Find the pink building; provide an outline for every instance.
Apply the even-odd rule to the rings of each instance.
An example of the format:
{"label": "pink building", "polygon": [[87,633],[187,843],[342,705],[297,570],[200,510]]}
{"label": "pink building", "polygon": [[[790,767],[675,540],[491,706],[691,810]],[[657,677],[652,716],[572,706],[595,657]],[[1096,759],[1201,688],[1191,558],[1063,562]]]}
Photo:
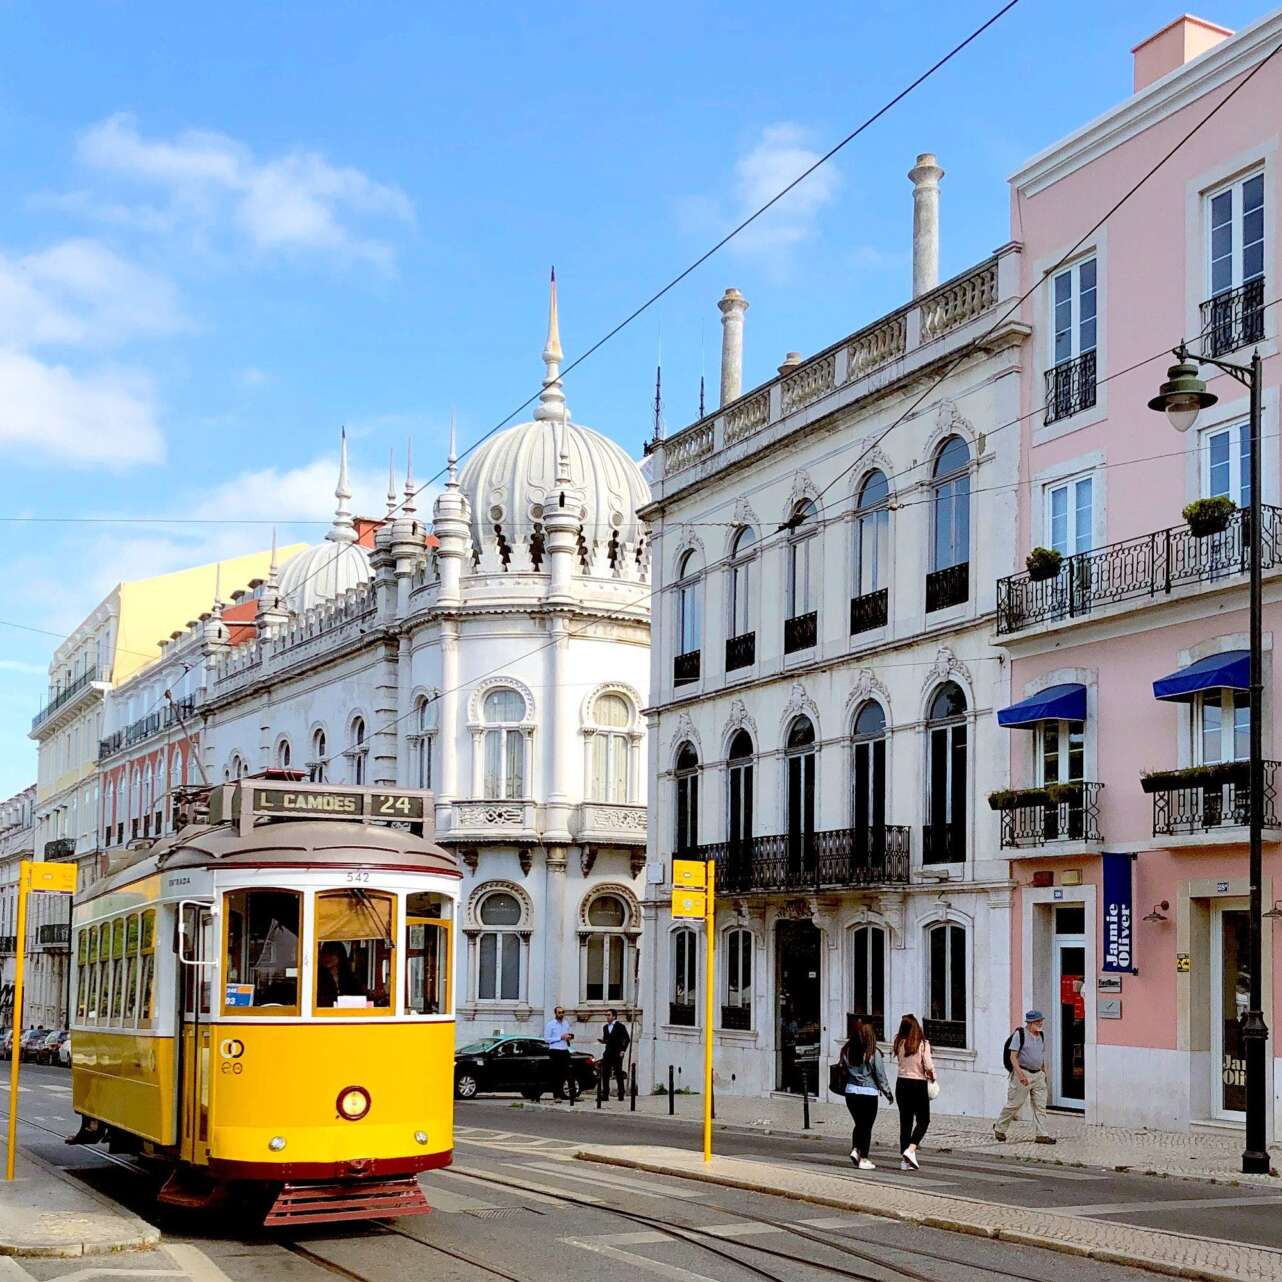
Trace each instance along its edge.
{"label": "pink building", "polygon": [[[1282,490],[1279,464],[1278,235],[1282,68],[1281,9],[1238,34],[1186,15],[1135,48],[1135,92],[1127,101],[1031,159],[1012,179],[1012,235],[1023,243],[1024,288],[1042,282],[1024,307],[1030,339],[1020,435],[1019,551],[1052,547],[1063,559],[1045,578],[1021,572],[997,585],[997,640],[1010,658],[1010,705],[999,717],[1010,733],[1012,794],[994,798],[1016,888],[1012,913],[1012,1022],[1029,1006],[1045,1009],[1052,1040],[1052,1103],[1083,1109],[1092,1122],[1171,1129],[1242,1124],[1245,1096],[1239,1016],[1247,999],[1247,814],[1251,803],[1264,806],[1264,901],[1282,898],[1281,720],[1274,641],[1282,632]],[[1247,789],[1247,567],[1241,511],[1220,532],[1196,533],[1181,514],[1189,501],[1213,495],[1249,502],[1246,388],[1207,365],[1201,373],[1219,399],[1183,437],[1148,406],[1184,338],[1192,351],[1246,364],[1257,346],[1264,360],[1262,482],[1264,566],[1264,797],[1252,800]],[[1264,920],[1265,1006],[1274,1069],[1269,1139],[1279,1133],[1278,1055],[1282,1053],[1282,967],[1273,918]],[[1237,91],[1079,248],[1082,234],[1240,85]]]}

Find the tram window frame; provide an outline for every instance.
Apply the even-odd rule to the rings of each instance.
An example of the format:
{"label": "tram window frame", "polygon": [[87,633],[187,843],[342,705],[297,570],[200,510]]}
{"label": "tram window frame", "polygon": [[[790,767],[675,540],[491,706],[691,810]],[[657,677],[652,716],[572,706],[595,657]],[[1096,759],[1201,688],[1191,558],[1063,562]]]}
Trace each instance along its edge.
{"label": "tram window frame", "polygon": [[137,1007],[138,1014],[137,1027],[141,1029],[152,1029],[155,1025],[155,972],[156,908],[148,908],[139,913],[139,983]]}
{"label": "tram window frame", "polygon": [[[223,894],[222,913],[223,920],[220,946],[222,991],[221,1010],[224,1016],[255,1018],[291,1017],[300,1015],[303,978],[304,899],[301,892],[282,886],[253,886],[229,889]],[[248,915],[248,902],[243,908],[233,904],[234,899],[262,893],[291,896],[295,904],[297,912],[295,935],[294,969],[295,999],[293,1003],[228,1005],[227,998],[231,972],[230,933],[233,912],[239,912],[243,921]]]}
{"label": "tram window frame", "polygon": [[109,1024],[111,973],[111,925],[109,920],[98,923],[98,982],[95,993],[95,1005],[96,1019],[100,1026]]}
{"label": "tram window frame", "polygon": [[109,1024],[113,1027],[123,1027],[124,991],[124,973],[125,918],[121,916],[113,919],[111,923],[111,964],[113,981],[110,1007]]}
{"label": "tram window frame", "polygon": [[124,1026],[132,1028],[137,1026],[138,1005],[138,960],[141,926],[139,914],[135,912],[125,917],[125,990],[122,1008],[122,1021]]}
{"label": "tram window frame", "polygon": [[[311,1012],[318,1018],[392,1018],[398,1013],[398,953],[397,934],[399,926],[399,896],[392,891],[359,887],[342,887],[315,891],[312,906],[312,978],[310,989]],[[337,1004],[338,998],[357,994],[337,994],[334,1005],[321,1006],[318,991],[322,969],[320,955],[323,943],[336,942],[350,945],[351,940],[336,939],[322,933],[322,905],[340,899],[354,899],[361,896],[387,903],[388,923],[385,937],[388,942],[387,987],[385,1004],[362,1006],[341,1006]],[[373,1001],[366,988],[366,1001]],[[347,949],[349,963],[351,959],[351,949]]]}
{"label": "tram window frame", "polygon": [[77,979],[77,1021],[83,1023],[89,1022],[89,1012],[92,1007],[94,972],[96,960],[97,926],[82,926],[78,932],[77,951],[78,970]]}
{"label": "tram window frame", "polygon": [[[406,932],[405,937],[404,1014],[408,1017],[436,1018],[453,1016],[453,986],[452,981],[454,956],[453,901],[442,892],[411,892],[406,898],[405,912]],[[410,1001],[415,988],[411,981],[410,970],[416,954],[427,949],[413,949],[410,940],[410,930],[416,926],[438,930],[444,942],[444,957],[440,964],[440,974],[443,999],[437,1011],[411,1010]],[[421,905],[424,900],[438,900],[437,915],[433,916],[416,909],[415,900]]]}

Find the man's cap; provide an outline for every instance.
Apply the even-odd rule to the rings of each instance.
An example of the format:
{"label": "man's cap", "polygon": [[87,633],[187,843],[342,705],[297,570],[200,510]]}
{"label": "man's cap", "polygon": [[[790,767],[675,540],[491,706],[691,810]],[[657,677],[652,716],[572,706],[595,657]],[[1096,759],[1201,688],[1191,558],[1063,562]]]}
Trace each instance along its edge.
{"label": "man's cap", "polygon": [[1044,1021],[1045,1017],[1042,1011],[1035,1009],[1031,1009],[1026,1012],[1025,1017],[1025,1023]]}

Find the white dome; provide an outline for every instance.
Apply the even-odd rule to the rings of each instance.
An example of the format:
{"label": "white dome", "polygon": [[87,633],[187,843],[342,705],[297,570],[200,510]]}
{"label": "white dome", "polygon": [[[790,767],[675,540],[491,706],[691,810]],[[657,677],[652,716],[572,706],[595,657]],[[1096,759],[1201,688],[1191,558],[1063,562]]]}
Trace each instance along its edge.
{"label": "white dome", "polygon": [[290,613],[298,613],[334,599],[349,590],[365,586],[372,578],[368,550],[358,544],[326,541],[297,553],[287,561],[281,569],[280,584],[281,597]]}

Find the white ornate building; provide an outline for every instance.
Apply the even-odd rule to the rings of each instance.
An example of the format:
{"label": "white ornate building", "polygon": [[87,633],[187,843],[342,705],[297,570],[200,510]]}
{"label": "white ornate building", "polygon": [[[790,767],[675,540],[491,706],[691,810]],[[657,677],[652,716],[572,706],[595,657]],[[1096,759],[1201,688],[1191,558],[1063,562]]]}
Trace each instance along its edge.
{"label": "white ornate building", "polygon": [[[941,170],[925,155],[914,170],[918,210],[913,301],[805,360],[791,354],[775,378],[741,395],[740,357],[746,300],[733,289],[720,301],[724,330],[721,407],[655,447],[649,523],[654,581],[650,745],[653,798],[644,940],[647,1024],[640,1054],[643,1088],[665,1079],[669,1063],[697,1082],[703,1049],[703,933],[669,915],[672,856],[715,859],[719,892],[717,990],[714,995],[717,1089],[737,1093],[816,1090],[847,1034],[849,1016],[865,1014],[890,1038],[905,1011],[923,1018],[945,1081],[950,1112],[994,1113],[1005,1089],[1000,1054],[1009,1011],[1009,871],[985,794],[1005,784],[1005,744],[993,719],[1009,688],[1002,660],[992,645],[995,579],[1009,570],[1013,541],[993,535],[1014,521],[1018,436],[999,427],[1018,417],[1022,325],[1003,318],[1018,290],[1018,246],[1008,245],[955,279],[937,285],[935,203]],[[991,526],[970,521],[974,491],[985,491]]]}
{"label": "white ornate building", "polygon": [[12,1024],[13,989],[17,948],[16,920],[19,870],[20,862],[34,858],[36,788],[34,784],[0,803],[0,1029]]}
{"label": "white ornate building", "polygon": [[561,352],[553,281],[544,386],[534,418],[483,442],[459,473],[451,443],[447,483],[433,506],[430,534],[415,509],[412,476],[399,497],[389,477],[388,512],[366,549],[349,514],[345,443],[334,525],[323,544],[298,553],[256,587],[255,636],[236,645],[217,605],[197,640],[209,662],[197,705],[202,759],[211,780],[282,765],[305,768],[317,779],[431,788],[435,793],[437,838],[461,853],[466,869],[455,979],[459,1035],[464,1042],[497,1029],[541,1034],[544,1017],[559,1002],[588,1020],[611,1006],[634,1008],[646,829],[644,719],[649,677],[649,550],[638,512],[650,496],[640,468],[615,442],[569,418],[559,373]]}

